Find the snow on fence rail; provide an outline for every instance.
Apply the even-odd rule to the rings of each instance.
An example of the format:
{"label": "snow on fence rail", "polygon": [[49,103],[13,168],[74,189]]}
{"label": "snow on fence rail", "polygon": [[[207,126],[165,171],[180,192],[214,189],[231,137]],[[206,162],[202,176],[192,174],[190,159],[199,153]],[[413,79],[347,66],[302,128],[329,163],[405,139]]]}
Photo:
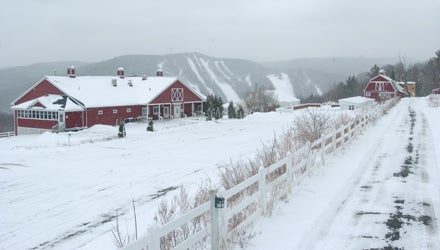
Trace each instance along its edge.
{"label": "snow on fence rail", "polygon": [[3,132],[1,133],[0,134],[0,138],[7,137],[15,136],[15,133],[13,132]]}
{"label": "snow on fence rail", "polygon": [[[148,234],[127,246],[125,250],[178,249],[192,249],[196,246],[212,249],[227,248],[234,243],[234,237],[238,237],[261,215],[266,216],[271,214],[274,204],[289,193],[296,186],[300,185],[306,176],[310,176],[313,169],[319,165],[324,165],[326,156],[333,153],[339,148],[348,143],[366,128],[369,123],[386,113],[398,100],[392,99],[377,106],[361,117],[351,121],[346,125],[323,136],[312,143],[308,143],[301,148],[291,153],[281,160],[266,168],[260,167],[258,173],[226,191],[224,188],[210,191],[210,201],[206,202],[168,223],[161,226],[156,225],[148,230]],[[210,224],[193,231],[192,236],[188,233],[181,242],[170,248],[162,244],[166,236],[184,228],[185,224],[193,223],[203,215],[208,215]],[[223,208],[217,208],[216,203],[217,198],[224,198]],[[209,239],[211,246],[206,246]]]}

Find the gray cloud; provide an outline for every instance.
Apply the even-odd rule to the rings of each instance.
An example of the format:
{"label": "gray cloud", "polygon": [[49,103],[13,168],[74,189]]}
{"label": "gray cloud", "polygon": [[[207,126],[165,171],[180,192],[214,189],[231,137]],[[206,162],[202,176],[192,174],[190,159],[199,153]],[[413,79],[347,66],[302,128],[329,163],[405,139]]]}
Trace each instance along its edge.
{"label": "gray cloud", "polygon": [[69,60],[97,61],[125,54],[162,54],[195,51],[214,56],[244,58],[260,61],[307,57],[352,56],[378,57],[391,56],[404,56],[420,59],[426,59],[434,55],[435,50],[440,49],[440,0],[401,1],[381,0],[360,1],[342,0],[327,1],[323,0],[235,0],[213,1],[200,0],[184,1],[172,0],[156,1],[134,0],[126,1],[104,0],[83,0],[71,1],[49,0],[11,0],[1,4],[0,17],[0,67],[32,63],[44,61]]}

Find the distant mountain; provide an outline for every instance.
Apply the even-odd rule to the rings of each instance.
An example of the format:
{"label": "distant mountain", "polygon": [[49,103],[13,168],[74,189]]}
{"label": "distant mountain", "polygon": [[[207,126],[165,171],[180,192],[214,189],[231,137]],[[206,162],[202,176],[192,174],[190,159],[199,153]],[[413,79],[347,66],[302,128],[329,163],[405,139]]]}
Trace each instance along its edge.
{"label": "distant mountain", "polygon": [[[304,70],[311,70],[341,75],[343,75],[346,77],[369,71],[371,67],[375,64],[380,67],[389,64],[394,64],[399,62],[399,58],[395,57],[381,58],[348,57],[347,57],[333,57],[329,58],[306,58],[283,61],[266,62],[260,63],[267,67],[275,69],[284,71],[289,69]],[[412,63],[416,60],[412,59],[408,59],[406,63]]]}
{"label": "distant mountain", "polygon": [[283,70],[265,66],[259,63],[247,60],[239,59],[217,58],[198,53],[180,53],[182,54],[159,55],[129,55],[117,57],[112,59],[94,63],[72,62],[65,62],[38,64],[20,67],[9,68],[0,70],[0,110],[9,110],[9,103],[16,98],[25,90],[45,75],[66,75],[67,65],[75,64],[77,75],[116,75],[117,67],[123,67],[127,76],[155,75],[158,68],[162,68],[165,76],[176,76],[193,88],[204,94],[215,94],[221,97],[225,103],[230,100],[237,101],[243,100],[249,92],[261,87],[272,90],[278,97],[280,101],[288,101],[296,97],[300,98],[311,94],[320,95],[330,89],[333,84],[345,80],[346,76],[342,74],[328,73],[314,69],[299,69],[286,67]]}

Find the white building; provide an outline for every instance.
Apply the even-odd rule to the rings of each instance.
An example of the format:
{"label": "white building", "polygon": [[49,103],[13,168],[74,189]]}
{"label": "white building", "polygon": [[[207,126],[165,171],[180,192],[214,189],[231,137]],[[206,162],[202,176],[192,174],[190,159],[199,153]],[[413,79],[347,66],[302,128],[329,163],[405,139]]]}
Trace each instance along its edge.
{"label": "white building", "polygon": [[367,108],[373,106],[375,102],[375,100],[371,98],[364,97],[358,96],[354,96],[356,97],[352,97],[341,99],[339,99],[340,109],[343,110],[355,110],[363,108]]}

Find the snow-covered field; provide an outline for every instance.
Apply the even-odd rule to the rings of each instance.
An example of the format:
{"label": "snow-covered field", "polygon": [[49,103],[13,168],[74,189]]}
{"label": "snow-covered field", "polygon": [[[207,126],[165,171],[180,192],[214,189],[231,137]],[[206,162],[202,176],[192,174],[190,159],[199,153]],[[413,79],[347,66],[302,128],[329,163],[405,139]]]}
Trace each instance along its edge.
{"label": "snow-covered field", "polygon": [[382,249],[387,246],[391,249],[440,249],[438,223],[438,217],[440,210],[440,108],[428,108],[425,98],[404,99],[385,116],[343,151],[328,159],[325,166],[303,186],[297,190],[283,203],[274,209],[274,215],[270,218],[264,218],[255,225],[257,236],[250,242],[249,249]]}
{"label": "snow-covered field", "polygon": [[[262,144],[292,124],[295,113],[268,113],[249,116],[242,120],[230,120],[210,121],[186,119],[155,123],[156,132],[146,133],[144,124],[127,124],[127,138],[116,139],[117,127],[99,126],[69,135],[65,133],[21,136],[0,139],[0,249],[115,249],[110,232],[117,210],[120,215],[120,223],[123,231],[133,232],[132,198],[135,200],[140,233],[145,234],[147,225],[151,223],[161,195],[176,193],[175,188],[182,184],[191,189],[209,178],[216,183],[219,165],[244,157],[251,157]],[[440,109],[429,108],[424,97],[403,100],[385,116],[344,150],[326,160],[326,165],[320,169],[284,202],[276,207],[272,217],[260,219],[253,228],[258,235],[250,241],[249,249],[361,249],[390,245],[411,249],[440,248],[436,215],[440,206],[440,177],[438,168],[440,164]],[[392,230],[384,223],[394,215],[400,215],[398,219],[405,222],[400,229]],[[401,236],[393,242],[385,236],[390,232]],[[408,176],[404,177],[404,166],[408,166]]]}
{"label": "snow-covered field", "polygon": [[183,184],[190,189],[209,178],[215,183],[217,179],[218,166],[241,157],[250,157],[275,134],[293,124],[293,114],[255,114],[242,120],[228,120],[212,121],[184,119],[155,123],[155,132],[145,132],[146,124],[126,124],[127,138],[117,139],[117,127],[97,126],[90,129],[71,134],[69,143],[68,133],[18,136],[0,139],[0,249],[44,249],[54,247],[58,249],[115,249],[110,231],[115,224],[114,217],[118,209],[123,230],[133,231],[133,217],[131,202],[135,200],[140,232],[145,234],[147,225],[151,223],[159,201],[155,198]]}

